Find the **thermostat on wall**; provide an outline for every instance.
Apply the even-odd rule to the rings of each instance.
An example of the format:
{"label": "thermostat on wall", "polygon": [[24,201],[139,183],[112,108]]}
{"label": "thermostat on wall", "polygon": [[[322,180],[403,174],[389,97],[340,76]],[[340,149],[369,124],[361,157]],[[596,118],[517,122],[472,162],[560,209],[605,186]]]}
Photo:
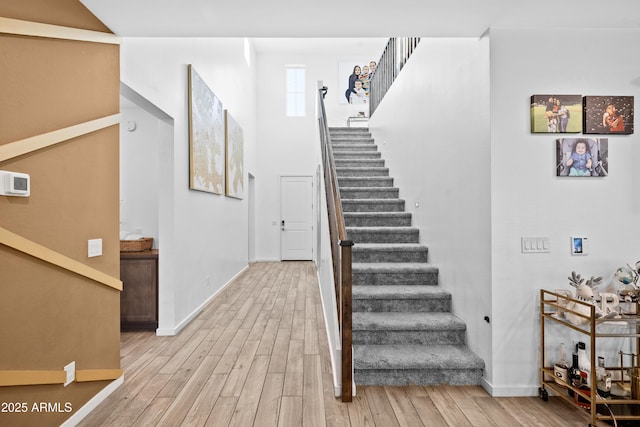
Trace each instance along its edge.
{"label": "thermostat on wall", "polygon": [[571,251],[572,255],[585,255],[589,253],[588,237],[580,236],[571,236]]}
{"label": "thermostat on wall", "polygon": [[9,196],[28,197],[30,194],[30,176],[27,174],[15,172],[4,171],[0,171],[0,195]]}

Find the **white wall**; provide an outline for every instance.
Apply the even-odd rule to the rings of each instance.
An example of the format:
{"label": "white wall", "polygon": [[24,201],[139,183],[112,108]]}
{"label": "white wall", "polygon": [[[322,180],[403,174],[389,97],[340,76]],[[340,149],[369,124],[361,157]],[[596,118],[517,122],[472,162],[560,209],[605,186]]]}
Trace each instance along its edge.
{"label": "white wall", "polygon": [[[609,286],[614,269],[639,258],[637,248],[640,205],[637,196],[640,179],[632,160],[640,154],[636,136],[609,136],[609,177],[577,179],[555,177],[555,136],[530,133],[529,104],[531,94],[637,95],[640,84],[639,60],[630,54],[640,39],[639,31],[617,30],[531,30],[492,29],[489,40],[424,39],[369,123],[410,211],[421,230],[421,240],[430,247],[429,260],[440,268],[440,284],[454,294],[453,311],[467,322],[469,345],[486,361],[485,387],[494,395],[536,395],[539,384],[539,289],[570,289],[566,277],[574,270],[588,277],[602,275]],[[565,342],[570,351],[581,337],[558,328],[550,328],[555,336],[549,337],[550,348],[545,349],[549,363],[557,358],[557,343]],[[552,251],[546,254],[521,255],[520,240],[522,236],[549,237]],[[569,237],[578,233],[588,236],[591,242],[591,254],[582,257],[570,256]],[[616,341],[600,343],[598,353],[611,354],[613,348],[624,348],[630,344]],[[541,39],[562,41],[554,50]],[[490,315],[491,325],[483,321],[484,315]]]}
{"label": "white wall", "polygon": [[486,378],[491,378],[491,326],[482,319],[491,315],[491,285],[490,184],[489,73],[489,43],[487,39],[433,39],[423,38],[370,120],[370,128],[383,156],[408,211],[412,213],[413,226],[420,228],[420,241],[429,247],[429,262],[439,268],[439,284],[453,294],[452,311],[467,323],[467,345],[486,361]]}
{"label": "white wall", "polygon": [[[608,282],[617,267],[637,261],[640,257],[638,249],[640,205],[637,197],[640,186],[640,178],[634,161],[640,154],[637,136],[609,136],[609,176],[602,178],[559,178],[555,176],[555,136],[530,133],[529,108],[530,96],[536,94],[564,94],[634,96],[638,99],[640,82],[640,61],[634,53],[640,40],[640,30],[519,30],[491,29],[491,207],[493,338],[493,385],[496,395],[535,394],[538,386],[539,346],[538,289],[571,289],[566,278],[574,270],[586,277],[603,275]],[[522,255],[519,239],[524,236],[550,237],[551,253]],[[582,257],[570,255],[569,238],[575,234],[585,234],[591,241],[591,254]],[[551,357],[558,353],[554,348]]]}
{"label": "white wall", "polygon": [[[157,248],[159,244],[159,155],[160,151],[157,118],[150,113],[125,100],[121,100],[122,125],[120,131],[120,231],[139,234],[154,238],[153,248]],[[135,131],[129,131],[126,126],[130,122],[136,123]]]}
{"label": "white wall", "polygon": [[[161,141],[159,158],[160,168],[159,187],[160,287],[159,334],[172,334],[177,332],[202,308],[206,301],[246,267],[248,262],[248,201],[189,190],[189,145],[187,65],[191,63],[243,128],[245,149],[245,191],[248,186],[247,173],[256,170],[256,109],[255,64],[248,65],[245,60],[243,39],[155,38],[125,38],[121,47],[121,81],[173,119],[173,141]],[[165,131],[169,127],[161,122],[160,127]]]}
{"label": "white wall", "polygon": [[[349,105],[338,103],[339,72],[338,67],[341,62],[362,58],[379,58],[387,40],[379,39],[345,39],[320,41],[313,39],[259,41],[261,47],[257,55],[257,66],[259,73],[257,87],[257,156],[259,160],[256,178],[256,260],[280,260],[280,230],[279,175],[301,175],[314,176],[319,160],[319,144],[317,140],[318,126],[316,114],[316,101],[317,81],[322,80],[329,90],[326,100],[327,115],[331,126],[346,126],[346,120],[351,110]],[[285,117],[286,65],[306,65],[306,117]]]}

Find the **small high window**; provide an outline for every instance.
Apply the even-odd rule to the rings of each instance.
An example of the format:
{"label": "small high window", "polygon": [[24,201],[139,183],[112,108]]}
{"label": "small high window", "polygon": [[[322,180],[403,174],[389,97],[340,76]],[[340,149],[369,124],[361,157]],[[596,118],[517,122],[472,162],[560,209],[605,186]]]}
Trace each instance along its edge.
{"label": "small high window", "polygon": [[286,67],[287,91],[286,115],[294,117],[297,116],[305,116],[305,67],[302,65],[294,65]]}

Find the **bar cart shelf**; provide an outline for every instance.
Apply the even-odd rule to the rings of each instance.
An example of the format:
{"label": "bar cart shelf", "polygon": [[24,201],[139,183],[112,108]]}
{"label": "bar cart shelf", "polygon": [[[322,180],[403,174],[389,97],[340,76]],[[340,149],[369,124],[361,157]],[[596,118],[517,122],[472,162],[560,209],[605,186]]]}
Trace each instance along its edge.
{"label": "bar cart shelf", "polygon": [[[612,425],[616,422],[618,426],[640,426],[640,397],[633,398],[613,397],[603,398],[596,392],[596,347],[601,339],[620,337],[632,339],[636,355],[640,349],[640,313],[637,302],[620,303],[628,308],[624,313],[630,313],[617,318],[597,318],[594,305],[554,292],[542,289],[540,293],[540,380],[539,397],[546,401],[550,393],[561,398],[571,404],[587,410],[591,419],[590,427],[599,425],[598,420]],[[590,382],[588,390],[579,389],[559,378],[554,373],[553,362],[545,361],[545,325],[550,321],[585,335],[584,341],[589,344],[590,356]],[[631,366],[608,366],[604,369],[618,376],[611,382],[620,384],[626,389],[631,389],[631,379],[623,373]],[[569,321],[562,313],[568,313],[582,319],[585,324],[576,324]],[[612,329],[611,325],[624,326],[625,332],[619,332],[620,328]],[[568,390],[573,391],[574,397],[569,396]]]}

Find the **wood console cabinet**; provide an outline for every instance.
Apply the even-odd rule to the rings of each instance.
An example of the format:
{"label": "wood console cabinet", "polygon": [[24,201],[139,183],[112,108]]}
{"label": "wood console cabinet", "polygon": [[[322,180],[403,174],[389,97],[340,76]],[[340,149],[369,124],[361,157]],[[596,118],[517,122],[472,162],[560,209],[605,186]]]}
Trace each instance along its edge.
{"label": "wood console cabinet", "polygon": [[123,284],[123,290],[121,294],[120,307],[121,331],[129,331],[156,330],[158,323],[158,250],[153,250],[142,252],[120,252],[120,273]]}

